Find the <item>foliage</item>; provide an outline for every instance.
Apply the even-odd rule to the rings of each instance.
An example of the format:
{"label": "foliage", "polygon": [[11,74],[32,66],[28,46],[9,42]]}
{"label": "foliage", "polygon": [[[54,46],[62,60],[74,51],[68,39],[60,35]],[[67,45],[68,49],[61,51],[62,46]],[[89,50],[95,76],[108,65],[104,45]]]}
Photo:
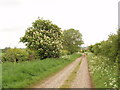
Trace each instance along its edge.
{"label": "foliage", "polygon": [[28,60],[30,61],[36,59],[40,58],[39,57],[38,53],[36,52],[38,51],[27,49],[29,48],[24,49],[27,51],[28,55]]}
{"label": "foliage", "polygon": [[89,51],[93,52],[95,55],[99,55],[104,56],[108,58],[113,62],[117,62],[116,61],[118,54],[119,49],[118,48],[118,35],[115,34],[111,34],[111,36],[110,34],[108,40],[100,42],[101,43],[97,43],[94,45],[89,46]]}
{"label": "foliage", "polygon": [[72,54],[74,55],[69,55],[69,58],[68,56],[60,58],[49,58],[45,60],[36,60],[29,62],[25,62],[15,63],[7,62],[3,63],[2,68],[3,71],[2,72],[3,79],[2,83],[2,87],[5,88],[25,88],[32,84],[38,82],[36,81],[40,81],[51,75],[52,75],[56,72],[57,72],[64,67],[73,61],[77,58],[81,56],[81,54]]}
{"label": "foliage", "polygon": [[61,52],[61,56],[68,55],[70,54],[70,52],[66,50],[62,50]]}
{"label": "foliage", "polygon": [[80,30],[71,29],[67,29],[69,30],[65,30],[63,33],[64,37],[63,38],[63,48],[68,51],[70,52],[70,54],[74,53],[80,50],[81,43],[82,45],[83,43],[82,38],[82,34],[78,31]]}
{"label": "foliage", "polygon": [[36,21],[32,23],[32,27],[29,27],[26,31],[25,35],[22,37],[20,41],[27,44],[26,45],[26,46],[31,49],[36,50],[37,50],[41,59],[47,58],[51,58],[55,57],[53,58],[59,57],[61,52],[60,53],[62,46],[62,30],[56,25],[51,22],[52,21],[40,19],[38,17],[38,20],[34,20]]}
{"label": "foliage", "polygon": [[88,57],[89,61],[88,59],[89,65],[89,70],[91,74],[92,78],[92,79],[94,83],[95,88],[118,88],[118,86],[120,83],[117,82],[119,82],[118,79],[118,65],[117,63],[113,63],[108,65],[109,59],[109,58],[101,56],[97,56],[93,54],[89,53]]}
{"label": "foliage", "polygon": [[2,89],[2,64],[0,62],[0,89]]}
{"label": "foliage", "polygon": [[11,48],[9,47],[5,47],[5,48],[0,50],[2,50],[2,53],[4,53],[9,49]]}
{"label": "foliage", "polygon": [[[101,43],[97,43],[94,45],[89,46],[89,51],[93,52],[93,53],[98,56],[93,56],[97,58],[95,59],[93,59],[92,57],[92,61],[93,60],[90,66],[91,67],[96,68],[100,68],[100,70],[96,69],[96,71],[92,69],[90,70],[94,71],[93,74],[93,78],[95,78],[95,79],[94,83],[95,82],[97,87],[99,88],[100,86],[103,87],[117,87],[115,86],[120,87],[119,84],[120,86],[120,76],[116,76],[120,74],[120,67],[118,69],[118,66],[120,66],[120,59],[119,60],[120,56],[120,28],[118,31],[118,34],[113,34],[109,35],[108,40],[100,42]],[[104,82],[104,85],[99,83],[103,82],[102,83]],[[100,80],[101,79],[99,78],[104,77],[103,79]],[[101,81],[99,82],[97,82],[98,79],[99,80]],[[119,85],[116,85],[116,81],[118,84]],[[108,82],[107,80],[108,78]],[[92,64],[93,63],[95,64]]]}
{"label": "foliage", "polygon": [[2,56],[2,62],[7,62],[5,61],[14,62],[25,61],[32,60],[38,58],[37,54],[35,52],[28,49],[22,49],[14,48],[12,49],[11,47],[9,50],[8,48]]}
{"label": "foliage", "polygon": [[[119,28],[118,33],[118,57],[117,57],[119,69],[118,67],[118,75],[120,75],[120,30]],[[119,83],[119,88],[120,86],[120,76],[119,77],[118,79]]]}
{"label": "foliage", "polygon": [[89,51],[88,48],[89,47],[81,47],[80,51],[81,53],[85,53]]}
{"label": "foliage", "polygon": [[7,49],[7,50],[3,56],[2,55],[2,60],[3,62],[7,61],[14,62],[23,61],[27,60],[28,56],[28,53],[24,50],[15,48],[13,49]]}
{"label": "foliage", "polygon": [[95,45],[90,45],[89,47],[89,51],[93,53],[94,53],[93,46]]}
{"label": "foliage", "polygon": [[120,28],[118,31],[118,57],[119,61],[118,61],[120,65]]}

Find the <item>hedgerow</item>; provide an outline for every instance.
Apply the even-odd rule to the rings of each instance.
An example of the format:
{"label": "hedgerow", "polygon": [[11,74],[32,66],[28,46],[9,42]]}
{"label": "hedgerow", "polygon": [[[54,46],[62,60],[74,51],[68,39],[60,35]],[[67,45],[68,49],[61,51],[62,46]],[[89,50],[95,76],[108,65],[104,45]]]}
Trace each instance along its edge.
{"label": "hedgerow", "polygon": [[39,58],[39,57],[36,52],[28,49],[24,49],[14,48],[9,48],[9,50],[8,48],[2,56],[2,62],[14,62],[27,61],[33,60]]}
{"label": "hedgerow", "polygon": [[[119,29],[117,34],[113,34],[109,35],[108,40],[99,42],[100,43],[97,43],[94,45],[89,46],[89,51],[90,51],[95,54],[97,58],[92,60],[89,62],[90,66],[90,69],[92,73],[92,77],[93,77],[95,81],[94,82],[96,85],[96,87],[100,88],[100,86],[103,87],[114,88],[118,87],[119,89],[120,85],[120,75],[119,77],[120,71],[120,29]],[[95,68],[100,68],[100,70],[96,69],[95,71]],[[97,82],[96,84],[97,80],[99,80],[98,84]],[[100,83],[104,83],[105,84],[100,84]],[[100,78],[103,77],[103,79]],[[112,75],[107,75],[110,74]],[[92,67],[94,68],[91,68]],[[116,75],[113,75],[114,74]]]}
{"label": "hedgerow", "polygon": [[95,55],[99,55],[109,58],[111,62],[116,62],[119,60],[117,58],[119,54],[117,53],[119,52],[118,45],[118,35],[116,34],[113,34],[109,35],[109,36],[108,40],[104,41],[102,41],[99,43],[97,43],[94,45],[89,46],[89,50],[95,54]]}

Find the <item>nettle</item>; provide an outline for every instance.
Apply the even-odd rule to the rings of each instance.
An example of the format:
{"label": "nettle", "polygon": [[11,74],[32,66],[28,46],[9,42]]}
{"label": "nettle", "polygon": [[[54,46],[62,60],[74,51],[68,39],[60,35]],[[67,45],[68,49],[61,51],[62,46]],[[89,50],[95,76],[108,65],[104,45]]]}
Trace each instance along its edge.
{"label": "nettle", "polygon": [[51,22],[52,21],[40,19],[38,17],[38,21],[37,19],[36,21],[32,23],[32,27],[29,27],[26,31],[25,35],[22,37],[20,41],[26,44],[27,47],[34,50],[38,50],[36,51],[38,52],[41,59],[48,58],[54,58],[59,57],[61,52],[62,46],[62,40],[63,42],[62,38],[63,36],[61,28],[60,28],[56,25]]}

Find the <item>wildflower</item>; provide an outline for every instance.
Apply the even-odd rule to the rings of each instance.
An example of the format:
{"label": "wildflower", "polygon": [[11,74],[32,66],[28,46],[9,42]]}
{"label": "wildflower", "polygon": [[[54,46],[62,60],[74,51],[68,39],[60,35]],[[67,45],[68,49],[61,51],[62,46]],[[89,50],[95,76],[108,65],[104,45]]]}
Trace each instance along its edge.
{"label": "wildflower", "polygon": [[112,83],[108,84],[112,86],[114,84]]}

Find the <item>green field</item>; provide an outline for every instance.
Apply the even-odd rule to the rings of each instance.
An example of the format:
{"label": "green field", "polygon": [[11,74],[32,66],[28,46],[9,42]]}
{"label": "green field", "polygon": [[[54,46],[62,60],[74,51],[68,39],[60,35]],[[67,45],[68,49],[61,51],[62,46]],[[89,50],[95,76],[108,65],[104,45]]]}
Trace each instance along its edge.
{"label": "green field", "polygon": [[88,56],[89,65],[89,69],[91,74],[92,80],[95,88],[118,88],[118,64],[116,63],[111,63],[109,59],[105,57],[100,56],[96,56],[93,54],[91,52]]}
{"label": "green field", "polygon": [[28,87],[33,84],[37,82],[37,81],[41,82],[40,81],[60,70],[73,61],[77,58],[81,56],[81,54],[74,54],[72,55],[66,56],[59,58],[50,58],[43,60],[36,60],[28,62],[26,61],[27,62],[15,63],[7,62],[2,64],[2,77],[3,75],[2,79],[3,79],[2,83],[2,87],[5,88],[23,88]]}

